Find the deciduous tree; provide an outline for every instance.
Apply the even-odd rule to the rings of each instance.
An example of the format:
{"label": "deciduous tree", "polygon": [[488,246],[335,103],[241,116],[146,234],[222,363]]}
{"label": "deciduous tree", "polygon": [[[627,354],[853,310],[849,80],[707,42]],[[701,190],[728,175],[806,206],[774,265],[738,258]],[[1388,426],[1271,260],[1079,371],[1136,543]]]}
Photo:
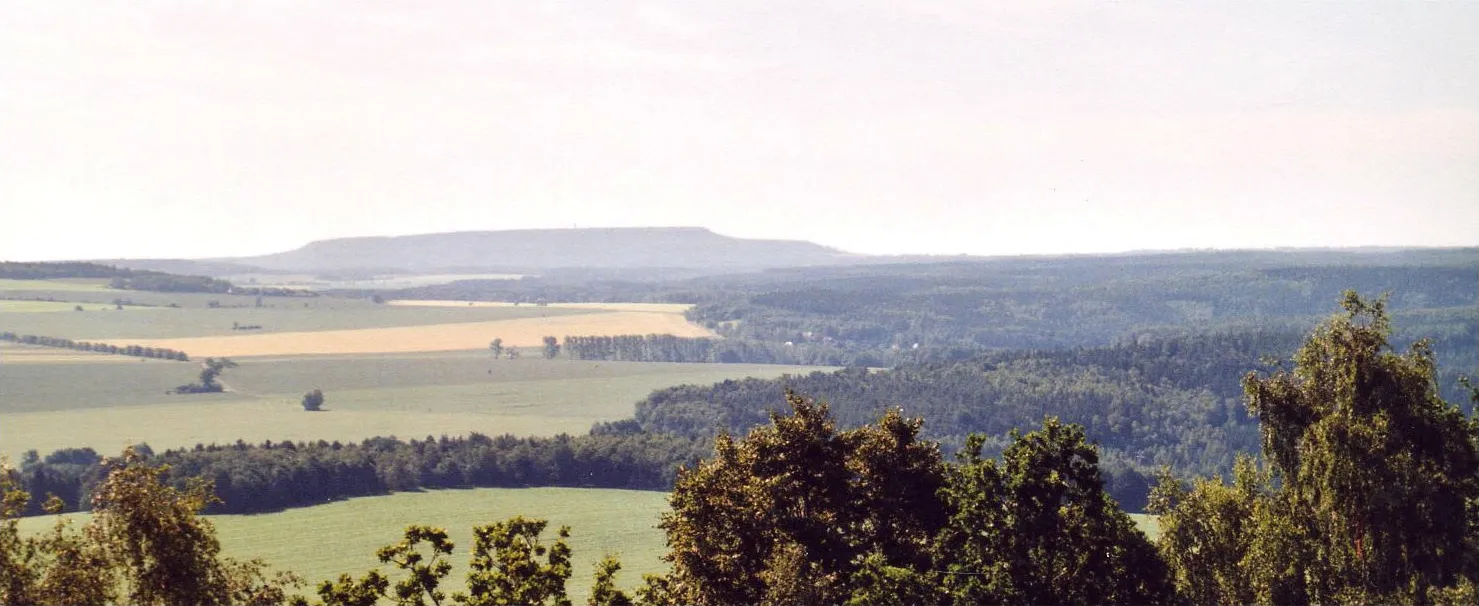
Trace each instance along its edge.
{"label": "deciduous tree", "polygon": [[1165,567],[1152,545],[1106,493],[1097,465],[1097,451],[1087,440],[1081,427],[1063,424],[1051,417],[1040,430],[1023,435],[1015,433],[1000,462],[982,457],[982,437],[970,436],[957,464],[949,467],[943,496],[952,515],[936,546],[936,566],[943,574],[943,584],[956,604],[1003,603],[1050,604],[1150,604],[1174,602],[1174,593]]}

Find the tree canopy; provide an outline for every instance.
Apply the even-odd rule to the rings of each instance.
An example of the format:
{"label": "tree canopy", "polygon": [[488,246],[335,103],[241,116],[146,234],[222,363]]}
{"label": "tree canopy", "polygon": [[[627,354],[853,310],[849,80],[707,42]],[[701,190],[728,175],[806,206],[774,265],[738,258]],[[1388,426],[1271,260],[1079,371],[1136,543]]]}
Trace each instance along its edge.
{"label": "tree canopy", "polygon": [[1265,467],[1250,460],[1240,462],[1231,487],[1218,480],[1201,480],[1189,489],[1167,476],[1157,488],[1152,501],[1163,522],[1161,546],[1182,590],[1209,603],[1270,603],[1426,601],[1449,590],[1472,588],[1479,556],[1475,529],[1479,514],[1479,440],[1475,422],[1437,395],[1433,350],[1422,340],[1400,353],[1388,344],[1391,327],[1384,300],[1366,300],[1349,291],[1342,301],[1343,312],[1316,328],[1293,358],[1294,368],[1265,375],[1251,373],[1243,380],[1249,408],[1260,421]]}

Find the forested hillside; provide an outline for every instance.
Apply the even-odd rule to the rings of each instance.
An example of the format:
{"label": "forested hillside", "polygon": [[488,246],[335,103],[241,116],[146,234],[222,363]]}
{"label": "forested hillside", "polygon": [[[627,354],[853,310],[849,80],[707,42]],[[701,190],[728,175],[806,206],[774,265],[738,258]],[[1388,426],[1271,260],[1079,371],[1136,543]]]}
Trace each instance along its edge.
{"label": "forested hillside", "polygon": [[[964,360],[909,363],[887,370],[850,369],[770,380],[751,379],[707,385],[685,385],[657,391],[639,403],[634,420],[597,427],[597,433],[668,432],[691,436],[709,436],[721,431],[740,433],[768,421],[779,393],[789,389],[829,402],[840,424],[851,427],[866,423],[893,405],[930,420],[925,433],[951,449],[972,433],[984,434],[986,452],[1000,452],[1013,429],[1034,425],[1050,415],[1084,427],[1088,437],[1101,447],[1112,495],[1133,512],[1144,506],[1146,478],[1165,465],[1182,474],[1215,475],[1230,473],[1236,454],[1256,452],[1260,441],[1256,420],[1245,411],[1241,381],[1248,372],[1273,369],[1270,359],[1288,359],[1304,338],[1304,331],[1249,328],[1199,333],[1178,329],[1105,347],[985,353]],[[1441,351],[1439,384],[1448,399],[1470,406],[1457,378],[1467,367],[1446,362],[1453,358],[1471,368],[1479,335],[1472,320],[1450,335],[1446,323],[1430,317],[1427,324],[1414,321],[1402,334],[1435,335],[1436,350]]]}

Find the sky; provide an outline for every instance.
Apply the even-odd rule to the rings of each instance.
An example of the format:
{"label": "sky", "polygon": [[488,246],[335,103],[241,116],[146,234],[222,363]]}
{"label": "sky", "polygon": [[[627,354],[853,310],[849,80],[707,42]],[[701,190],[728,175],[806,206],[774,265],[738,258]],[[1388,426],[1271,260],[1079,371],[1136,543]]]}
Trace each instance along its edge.
{"label": "sky", "polygon": [[0,10],[0,260],[220,256],[274,253],[324,238],[472,230],[697,225],[736,237],[803,239],[859,253],[1017,255],[1190,248],[1479,245],[1479,2],[980,2],[975,0],[661,1],[446,0],[435,2],[253,0],[249,2],[7,0]]}

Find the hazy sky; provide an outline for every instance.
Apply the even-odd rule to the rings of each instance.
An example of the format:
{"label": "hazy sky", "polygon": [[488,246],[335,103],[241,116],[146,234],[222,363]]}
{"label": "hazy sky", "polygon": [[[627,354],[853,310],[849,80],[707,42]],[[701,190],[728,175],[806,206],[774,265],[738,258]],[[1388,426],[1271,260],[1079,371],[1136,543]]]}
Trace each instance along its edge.
{"label": "hazy sky", "polygon": [[220,256],[274,252],[326,237],[468,230],[585,226],[700,225],[734,236],[807,239],[859,253],[1013,254],[1166,248],[1479,244],[1479,1],[1341,2],[992,3],[975,0],[853,0],[830,2],[530,1],[140,1],[5,0],[0,12],[0,259]]}

